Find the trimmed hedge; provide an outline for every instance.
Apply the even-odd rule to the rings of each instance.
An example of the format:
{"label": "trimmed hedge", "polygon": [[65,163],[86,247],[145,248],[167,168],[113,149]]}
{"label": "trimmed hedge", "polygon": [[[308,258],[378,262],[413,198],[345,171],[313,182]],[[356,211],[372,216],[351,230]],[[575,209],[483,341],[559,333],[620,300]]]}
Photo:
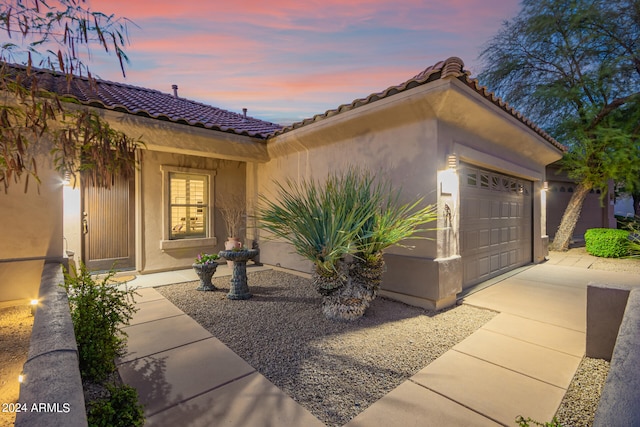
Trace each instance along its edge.
{"label": "trimmed hedge", "polygon": [[585,237],[586,251],[590,254],[598,257],[617,258],[627,256],[629,252],[629,231],[625,230],[598,228],[586,230]]}

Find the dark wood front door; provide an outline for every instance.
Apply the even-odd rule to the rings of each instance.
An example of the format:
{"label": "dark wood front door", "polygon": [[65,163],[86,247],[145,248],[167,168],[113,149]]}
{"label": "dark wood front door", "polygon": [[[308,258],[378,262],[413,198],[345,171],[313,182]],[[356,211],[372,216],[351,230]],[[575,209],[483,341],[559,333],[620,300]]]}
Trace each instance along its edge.
{"label": "dark wood front door", "polygon": [[134,201],[134,179],[116,178],[114,185],[109,189],[97,187],[90,185],[83,185],[82,192],[82,206],[83,260],[88,269],[93,271],[108,270],[113,267],[120,270],[135,269],[135,244],[134,221],[135,216]]}

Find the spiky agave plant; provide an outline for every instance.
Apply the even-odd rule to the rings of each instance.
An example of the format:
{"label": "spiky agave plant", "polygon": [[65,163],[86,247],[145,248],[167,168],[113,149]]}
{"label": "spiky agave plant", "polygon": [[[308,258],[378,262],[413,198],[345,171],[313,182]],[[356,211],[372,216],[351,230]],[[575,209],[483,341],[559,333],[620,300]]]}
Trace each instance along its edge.
{"label": "spiky agave plant", "polygon": [[[370,220],[365,222],[362,228],[357,235],[355,243],[356,249],[354,261],[350,269],[353,280],[361,284],[367,291],[367,296],[370,300],[374,298],[381,284],[385,266],[382,251],[391,246],[407,247],[403,242],[408,239],[425,238],[416,234],[434,229],[422,227],[437,219],[437,209],[435,205],[419,206],[424,202],[422,198],[410,203],[400,204],[400,189],[393,190],[388,180],[374,185],[370,183],[363,183],[363,187],[372,189],[370,197],[376,204],[376,208]],[[374,180],[372,176],[364,176],[363,179]]]}
{"label": "spiky agave plant", "polygon": [[[383,250],[408,238],[416,238],[415,234],[424,230],[420,226],[436,219],[436,214],[434,206],[419,208],[422,199],[406,204],[399,204],[400,190],[393,191],[388,181],[377,181],[375,174],[352,167],[342,174],[331,174],[324,183],[304,180],[298,183],[286,179],[285,185],[276,182],[278,203],[263,196],[259,213],[262,227],[276,236],[290,242],[297,253],[313,262],[315,266],[313,280],[318,291],[324,296],[323,311],[328,318],[355,320],[363,314],[379,288],[384,270]],[[351,260],[346,260],[347,255],[352,255]]]}
{"label": "spiky agave plant", "polygon": [[343,189],[348,186],[347,181],[353,178],[348,174],[344,176],[330,175],[324,184],[313,180],[303,180],[297,182],[287,179],[284,184],[276,182],[277,202],[263,195],[260,196],[261,202],[258,212],[262,227],[272,233],[274,237],[283,239],[292,244],[294,251],[314,263],[314,286],[323,295],[328,295],[344,285],[347,279],[344,257],[354,251],[353,242],[364,221],[371,215],[367,205],[358,207],[349,200],[341,199]]}

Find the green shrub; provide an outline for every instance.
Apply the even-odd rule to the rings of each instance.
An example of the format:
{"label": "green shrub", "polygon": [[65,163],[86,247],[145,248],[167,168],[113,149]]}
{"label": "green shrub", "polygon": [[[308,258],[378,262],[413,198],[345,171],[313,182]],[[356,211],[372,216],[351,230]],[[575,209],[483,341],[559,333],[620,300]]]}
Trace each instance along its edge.
{"label": "green shrub", "polygon": [[586,251],[594,256],[612,258],[618,258],[628,255],[629,251],[629,231],[613,229],[593,228],[586,231],[585,236]]}
{"label": "green shrub", "polygon": [[61,285],[67,291],[74,331],[78,348],[80,369],[83,379],[96,382],[100,382],[116,369],[115,359],[124,349],[126,334],[118,329],[123,325],[127,324],[136,310],[133,298],[134,290],[120,290],[117,283],[109,283],[109,279],[116,273],[112,270],[100,281],[96,282],[83,263],[78,271],[72,266],[73,274],[69,274],[65,270],[65,282]]}
{"label": "green shrub", "polygon": [[91,403],[87,411],[88,427],[135,427],[142,426],[144,422],[144,414],[142,406],[138,402],[138,395],[136,389],[126,385],[119,386],[113,385],[106,385],[110,395],[110,398],[101,399]]}
{"label": "green shrub", "polygon": [[633,229],[629,235],[628,247],[629,253],[628,252],[629,257],[636,258],[640,258],[640,228],[636,228],[638,229]]}

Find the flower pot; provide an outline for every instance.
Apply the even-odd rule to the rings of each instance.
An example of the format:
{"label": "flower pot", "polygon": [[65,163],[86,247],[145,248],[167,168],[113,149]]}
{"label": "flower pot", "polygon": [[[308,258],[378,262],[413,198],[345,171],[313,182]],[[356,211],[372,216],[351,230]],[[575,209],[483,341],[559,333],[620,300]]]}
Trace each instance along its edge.
{"label": "flower pot", "polygon": [[197,290],[204,291],[213,291],[218,289],[211,283],[212,278],[215,273],[218,264],[214,262],[210,263],[202,264],[191,264],[200,280],[200,284]]}
{"label": "flower pot", "polygon": [[[225,243],[225,250],[228,250],[239,249],[243,246],[239,238],[235,237],[229,237]],[[233,261],[227,261],[227,263],[228,267],[232,269],[233,267]]]}

